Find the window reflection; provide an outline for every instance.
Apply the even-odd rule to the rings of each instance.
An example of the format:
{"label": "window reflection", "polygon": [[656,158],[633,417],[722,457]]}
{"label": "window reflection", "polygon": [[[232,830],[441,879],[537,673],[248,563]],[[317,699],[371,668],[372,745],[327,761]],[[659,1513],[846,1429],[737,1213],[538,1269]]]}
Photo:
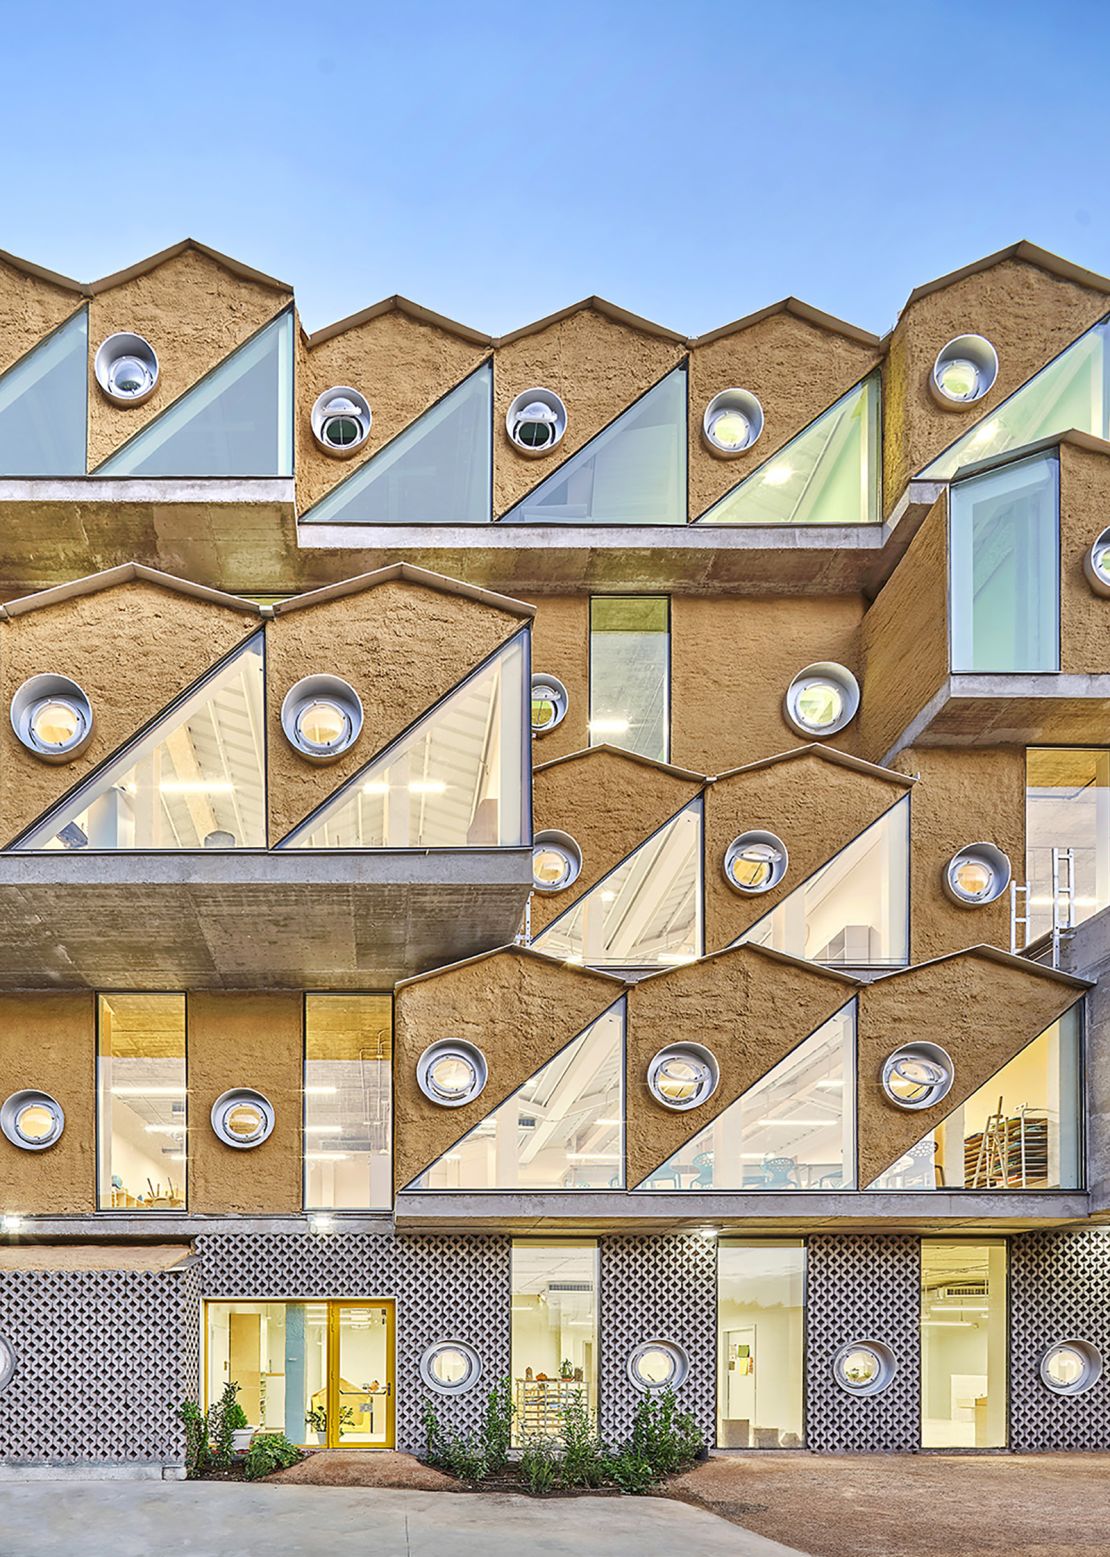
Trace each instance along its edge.
{"label": "window reflection", "polygon": [[[1027,753],[1026,804],[1026,877],[1029,887],[1030,940],[1052,928],[1054,895],[1061,921],[1066,923],[1070,907],[1072,923],[1079,924],[1110,903],[1110,752],[1104,749],[1068,748],[1031,748]],[[1071,882],[1065,854],[1071,851]]]}
{"label": "window reflection", "polygon": [[142,994],[101,995],[98,1001],[97,1113],[97,1164],[98,1206],[100,1210],[151,1211],[182,1210],[186,1205],[187,1121],[184,994]]}
{"label": "window reflection", "polygon": [[392,1001],[385,995],[307,995],[305,1009],[304,1143],[306,1209],[388,1209],[391,1203],[391,1053]]}
{"label": "window reflection", "polygon": [[667,597],[629,596],[625,597],[593,597],[590,603],[590,702],[589,727],[590,745],[609,744],[663,762],[669,755],[670,644],[669,601]]}

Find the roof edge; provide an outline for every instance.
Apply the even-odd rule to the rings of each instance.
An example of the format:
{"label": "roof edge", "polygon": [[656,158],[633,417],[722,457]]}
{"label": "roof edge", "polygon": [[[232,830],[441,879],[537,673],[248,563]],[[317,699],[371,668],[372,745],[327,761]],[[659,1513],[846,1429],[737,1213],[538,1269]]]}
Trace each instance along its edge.
{"label": "roof edge", "polygon": [[183,594],[263,619],[264,611],[256,602],[131,561],[7,602],[3,608],[3,616],[10,619],[72,599],[101,592],[127,582],[143,581]]}
{"label": "roof edge", "polygon": [[608,753],[680,779],[703,785],[709,781],[707,775],[690,770],[604,742],[533,765],[534,774],[574,761],[584,760],[596,753]]}
{"label": "roof edge", "polygon": [[1076,264],[1023,238],[1016,243],[917,287],[910,294],[901,312],[920,299],[954,284],[963,279],[991,268],[1010,259],[1016,259],[1035,266],[1061,278],[1110,295],[1110,279]]}
{"label": "roof edge", "polygon": [[906,789],[912,788],[917,781],[915,777],[876,763],[871,762],[817,742],[811,742],[765,758],[727,770],[710,778],[709,782],[714,783],[749,772],[753,772],[806,756],[816,756],[824,760],[885,780],[893,782]]}
{"label": "roof edge", "polygon": [[376,318],[391,312],[400,312],[420,322],[454,335],[472,344],[480,346],[493,346],[493,337],[425,307],[399,294],[394,294],[311,333],[304,332],[307,348],[311,350]]}
{"label": "roof edge", "polygon": [[1081,991],[1092,988],[1097,981],[1051,967],[986,943],[977,943],[962,949],[879,974],[870,981],[874,986],[915,971],[969,956],[976,956],[1038,976],[1049,978]]}
{"label": "roof edge", "polygon": [[537,333],[565,319],[584,311],[591,310],[612,321],[685,347],[689,344],[687,336],[635,314],[596,295],[591,295],[558,311],[494,339],[492,343],[497,349]]}
{"label": "roof edge", "polygon": [[88,290],[85,285],[69,277],[40,266],[4,250],[0,250],[0,261],[12,268],[31,278],[45,282],[51,285],[77,294],[82,297],[88,296]]}
{"label": "roof edge", "polygon": [[274,603],[272,610],[275,618],[294,611],[366,591],[388,582],[399,580],[421,585],[441,592],[465,597],[525,620],[531,620],[538,610],[535,606],[457,579],[405,562],[397,562],[334,584],[323,586]]}
{"label": "roof edge", "polygon": [[826,332],[838,334],[858,343],[873,348],[878,354],[882,345],[882,337],[814,307],[791,295],[759,310],[696,337],[689,338],[688,344],[693,349],[708,345],[718,340],[743,331],[776,314],[788,313]]}
{"label": "roof edge", "polygon": [[630,982],[616,975],[579,964],[569,963],[564,959],[555,958],[532,947],[513,942],[401,980],[394,985],[395,992],[411,985],[433,979],[447,973],[508,953],[532,959],[551,967],[569,968],[574,974],[588,977],[610,985],[622,992],[632,987]]}
{"label": "roof edge", "polygon": [[90,297],[96,296],[152,271],[165,262],[185,252],[194,251],[205,256],[238,277],[293,296],[292,286],[247,265],[191,237],[188,237],[130,266],[88,284],[85,290]]}

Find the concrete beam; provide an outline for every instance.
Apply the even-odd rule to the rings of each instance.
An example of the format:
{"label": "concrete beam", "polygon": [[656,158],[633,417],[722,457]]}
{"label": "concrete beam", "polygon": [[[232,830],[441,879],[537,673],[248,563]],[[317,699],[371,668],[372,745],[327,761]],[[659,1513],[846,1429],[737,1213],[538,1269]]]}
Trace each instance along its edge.
{"label": "concrete beam", "polygon": [[1081,744],[1089,741],[1093,722],[1110,717],[1110,674],[1021,673],[1017,674],[951,674],[878,761],[888,766],[900,752],[912,746],[940,745],[965,747],[1038,744]]}

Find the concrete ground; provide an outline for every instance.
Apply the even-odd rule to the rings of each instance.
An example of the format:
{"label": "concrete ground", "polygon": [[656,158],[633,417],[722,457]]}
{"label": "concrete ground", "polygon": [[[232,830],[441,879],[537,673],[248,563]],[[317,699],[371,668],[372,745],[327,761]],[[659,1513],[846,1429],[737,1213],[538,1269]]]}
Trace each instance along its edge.
{"label": "concrete ground", "polygon": [[286,1485],[168,1482],[73,1482],[7,1483],[0,1490],[0,1553],[32,1552],[38,1557],[148,1557],[159,1552],[202,1557],[295,1557],[345,1551],[368,1553],[375,1557],[544,1557],[670,1557],[806,1557],[788,1547],[752,1533],[700,1509],[658,1498],[560,1498],[544,1501],[509,1495],[465,1494]]}

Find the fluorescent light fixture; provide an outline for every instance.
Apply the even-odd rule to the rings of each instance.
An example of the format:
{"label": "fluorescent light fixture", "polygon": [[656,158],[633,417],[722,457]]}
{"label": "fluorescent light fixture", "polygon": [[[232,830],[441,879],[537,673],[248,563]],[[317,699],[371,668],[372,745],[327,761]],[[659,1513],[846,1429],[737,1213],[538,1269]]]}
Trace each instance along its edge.
{"label": "fluorescent light fixture", "polygon": [[342,1126],[338,1124],[310,1124],[305,1127],[307,1133],[326,1134],[338,1134],[342,1133]]}
{"label": "fluorescent light fixture", "polygon": [[588,728],[591,734],[602,735],[623,735],[629,732],[630,726],[629,720],[621,718],[600,718],[588,721]]}
{"label": "fluorescent light fixture", "polygon": [[180,1124],[148,1124],[144,1127],[145,1133],[158,1134],[180,1135],[185,1133],[186,1127],[184,1123]]}
{"label": "fluorescent light fixture", "polygon": [[772,1126],[782,1126],[796,1128],[818,1127],[832,1124],[836,1121],[831,1117],[814,1119],[796,1118],[765,1118],[757,1120],[756,1124],[763,1127]]}
{"label": "fluorescent light fixture", "polygon": [[815,1085],[818,1089],[825,1090],[842,1090],[845,1082],[841,1079],[824,1078],[817,1081]]}
{"label": "fluorescent light fixture", "polygon": [[183,1099],[186,1095],[186,1089],[182,1087],[170,1086],[121,1086],[111,1086],[112,1096],[170,1097]]}
{"label": "fluorescent light fixture", "polygon": [[413,780],[407,786],[409,793],[416,795],[439,795],[446,792],[447,786],[444,781],[434,780]]}
{"label": "fluorescent light fixture", "polygon": [[390,793],[391,787],[387,781],[375,781],[365,782],[361,787],[364,794],[378,796],[385,796]]}
{"label": "fluorescent light fixture", "polygon": [[935,1320],[925,1319],[922,1322],[925,1327],[964,1327],[971,1328],[976,1327],[974,1322],[969,1320],[965,1321],[955,1320]]}
{"label": "fluorescent light fixture", "polygon": [[305,1095],[335,1095],[339,1089],[333,1085],[307,1085],[303,1088]]}
{"label": "fluorescent light fixture", "polygon": [[349,1160],[350,1153],[344,1152],[317,1151],[310,1151],[305,1153],[306,1160],[311,1161],[334,1161]]}
{"label": "fluorescent light fixture", "polygon": [[778,461],[770,466],[764,473],[763,478],[764,485],[779,486],[788,482],[794,474],[794,470],[788,461]]}
{"label": "fluorescent light fixture", "polygon": [[656,959],[660,964],[675,965],[693,964],[697,959],[696,955],[688,953],[663,951],[658,953]]}
{"label": "fluorescent light fixture", "polygon": [[234,784],[228,780],[194,780],[168,779],[160,781],[158,788],[162,794],[192,795],[197,794],[234,794]]}
{"label": "fluorescent light fixture", "polygon": [[600,892],[600,900],[606,903],[613,902],[617,896],[616,892],[610,889],[605,889]]}

